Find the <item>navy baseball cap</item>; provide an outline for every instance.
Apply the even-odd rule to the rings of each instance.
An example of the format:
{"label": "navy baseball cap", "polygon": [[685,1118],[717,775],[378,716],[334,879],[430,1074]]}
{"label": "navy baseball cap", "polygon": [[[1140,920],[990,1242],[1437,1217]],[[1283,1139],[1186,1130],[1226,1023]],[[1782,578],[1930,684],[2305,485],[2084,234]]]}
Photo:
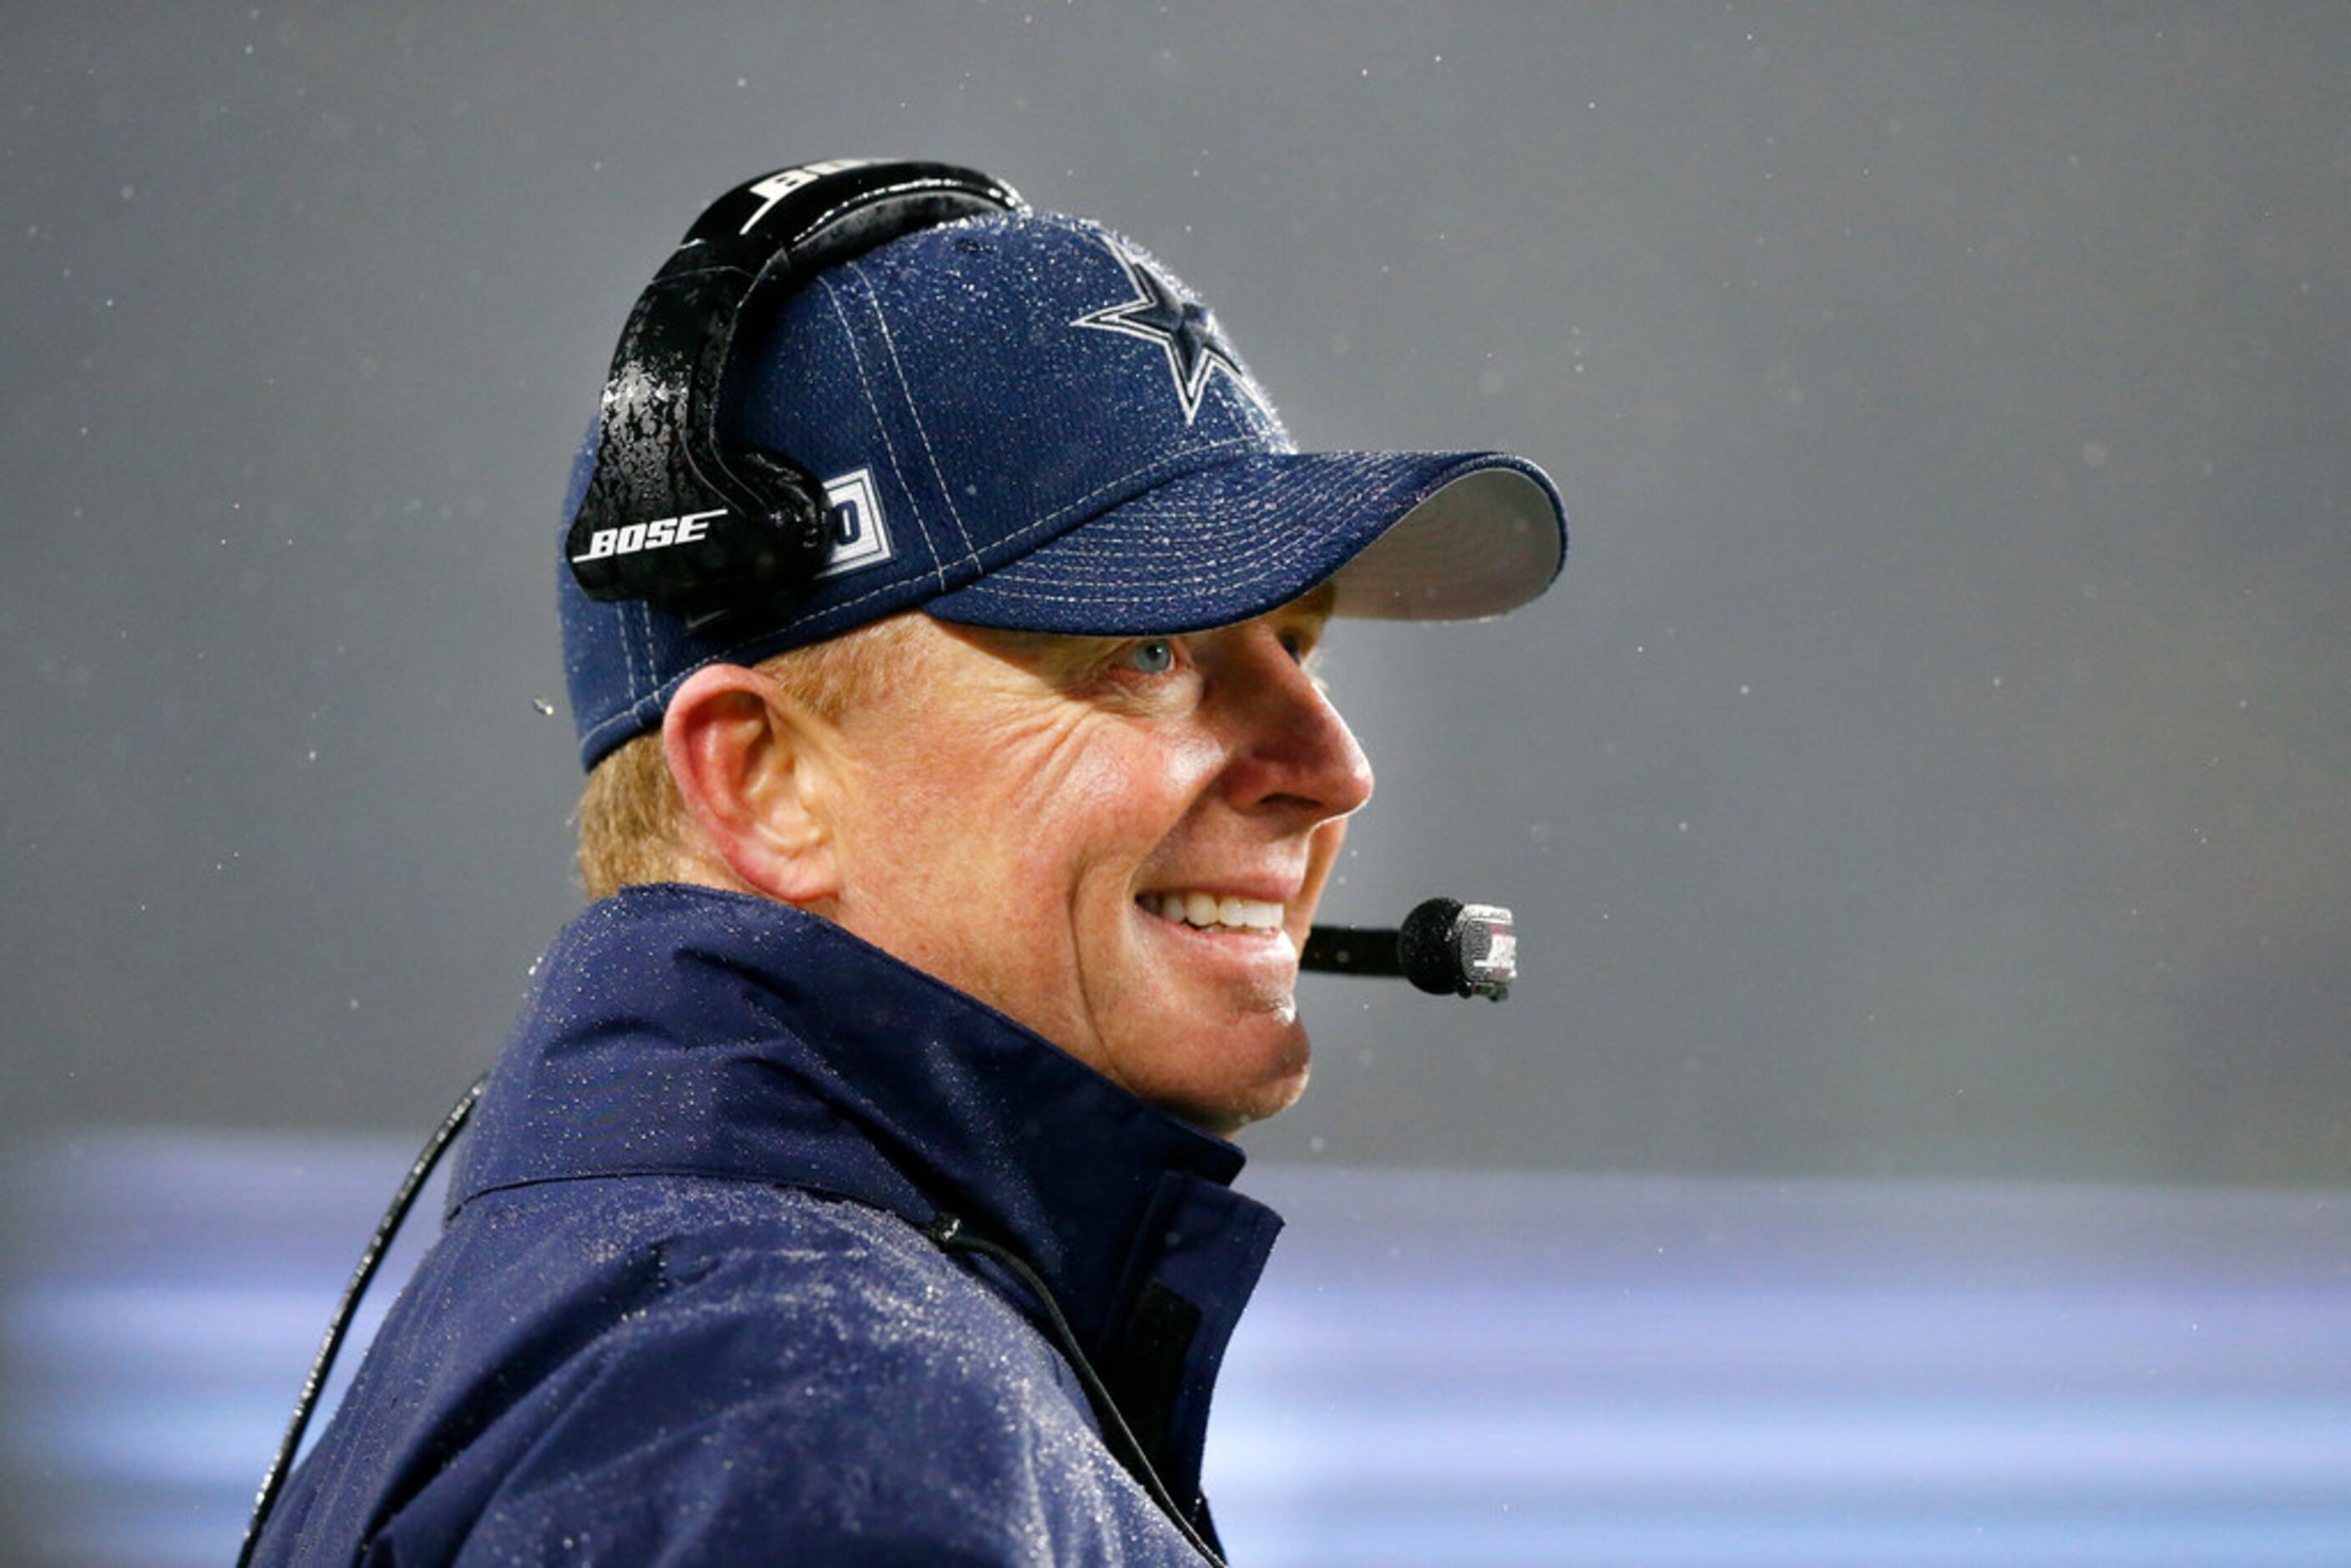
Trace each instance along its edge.
{"label": "navy baseball cap", "polygon": [[[1255,380],[1200,302],[1138,246],[1091,221],[1023,212],[961,220],[909,235],[813,277],[738,361],[721,403],[728,438],[784,452],[824,483],[834,543],[815,583],[713,636],[642,601],[590,601],[563,568],[560,607],[569,693],[584,767],[659,722],[672,693],[706,663],[747,664],[915,606],[946,622],[1027,631],[1123,636],[1195,631],[1250,619],[1333,579],[1339,616],[1457,620],[1498,614],[1539,596],[1562,568],[1567,531],[1556,488],[1534,464],[1500,453],[1299,453]],[[565,523],[579,510],[595,460],[593,432],[572,474]]]}

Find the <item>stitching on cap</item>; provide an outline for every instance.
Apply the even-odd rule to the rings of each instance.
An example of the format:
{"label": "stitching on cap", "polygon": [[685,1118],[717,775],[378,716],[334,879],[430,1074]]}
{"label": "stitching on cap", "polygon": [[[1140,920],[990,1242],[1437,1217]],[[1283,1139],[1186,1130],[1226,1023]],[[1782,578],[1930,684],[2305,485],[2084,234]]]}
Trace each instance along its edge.
{"label": "stitching on cap", "polygon": [[[908,382],[879,295],[869,279],[860,278],[892,361],[892,366],[937,486],[963,545],[963,560],[978,565],[977,552],[960,514],[952,488],[928,435],[918,403]],[[944,565],[942,561],[942,586],[944,582]]]}
{"label": "stitching on cap", "polygon": [[[1071,512],[1086,508],[1102,494],[1123,487],[1137,476],[1150,472],[1155,465],[1144,465],[1102,485],[1049,514],[1007,535],[1000,543],[1014,543],[1040,530],[1051,528]],[[902,579],[875,588],[854,597],[841,601],[823,613],[827,618],[840,615],[873,599],[904,591],[910,580]],[[1196,453],[1214,451],[1221,447],[1238,445],[1253,448],[1255,444],[1234,438],[1193,450]],[[747,637],[734,646],[737,649],[758,643],[782,629],[777,628],[755,637]]]}
{"label": "stitching on cap", "polygon": [[924,537],[925,549],[942,589],[945,585],[945,574],[937,546],[923,513],[922,504],[907,476],[888,424],[876,402],[852,329],[841,300],[839,287],[820,276],[817,281],[824,287],[826,298],[840,323],[855,367],[859,386],[914,519]]}
{"label": "stitching on cap", "polygon": [[[651,631],[645,600],[631,600],[628,603],[620,623],[621,641],[629,675],[629,695],[632,704],[643,696],[642,682],[650,674],[652,664]],[[643,646],[644,674],[640,674],[640,636],[643,639]]]}

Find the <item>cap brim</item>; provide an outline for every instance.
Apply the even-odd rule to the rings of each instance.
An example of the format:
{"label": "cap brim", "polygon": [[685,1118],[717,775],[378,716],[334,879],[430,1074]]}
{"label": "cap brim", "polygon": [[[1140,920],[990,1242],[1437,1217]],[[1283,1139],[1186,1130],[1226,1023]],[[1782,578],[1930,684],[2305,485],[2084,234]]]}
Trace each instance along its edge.
{"label": "cap brim", "polygon": [[1337,615],[1407,620],[1471,619],[1499,614],[1540,596],[1560,571],[1567,542],[1564,512],[1551,481],[1533,465],[1504,454],[1337,453],[1257,455],[1188,473],[1153,487],[923,607],[946,621],[1015,630],[1120,636],[1195,630],[1251,619],[1335,579]]}

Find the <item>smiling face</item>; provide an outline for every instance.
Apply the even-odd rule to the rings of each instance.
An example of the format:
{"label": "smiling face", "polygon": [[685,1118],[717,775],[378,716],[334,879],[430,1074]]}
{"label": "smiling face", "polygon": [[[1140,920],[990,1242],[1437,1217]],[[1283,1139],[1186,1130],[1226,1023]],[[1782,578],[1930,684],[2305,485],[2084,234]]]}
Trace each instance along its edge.
{"label": "smiling face", "polygon": [[890,694],[843,715],[831,823],[841,891],[826,912],[849,930],[1012,1017],[1147,1101],[1222,1134],[1290,1105],[1306,1082],[1309,1048],[1293,998],[1300,949],[1342,841],[1344,817],[1368,800],[1373,778],[1360,748],[1304,665],[1328,618],[1326,594],[1238,625],[1170,637],[1112,641],[953,627],[918,615]]}

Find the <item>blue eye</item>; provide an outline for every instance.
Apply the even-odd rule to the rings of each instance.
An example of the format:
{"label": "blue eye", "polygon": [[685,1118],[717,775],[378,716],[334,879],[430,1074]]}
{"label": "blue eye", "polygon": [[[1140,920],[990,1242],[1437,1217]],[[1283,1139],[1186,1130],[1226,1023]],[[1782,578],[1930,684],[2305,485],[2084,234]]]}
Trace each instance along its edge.
{"label": "blue eye", "polygon": [[1168,639],[1150,639],[1136,643],[1127,652],[1123,662],[1126,667],[1142,674],[1155,674],[1169,673],[1176,667],[1176,656],[1174,643]]}

